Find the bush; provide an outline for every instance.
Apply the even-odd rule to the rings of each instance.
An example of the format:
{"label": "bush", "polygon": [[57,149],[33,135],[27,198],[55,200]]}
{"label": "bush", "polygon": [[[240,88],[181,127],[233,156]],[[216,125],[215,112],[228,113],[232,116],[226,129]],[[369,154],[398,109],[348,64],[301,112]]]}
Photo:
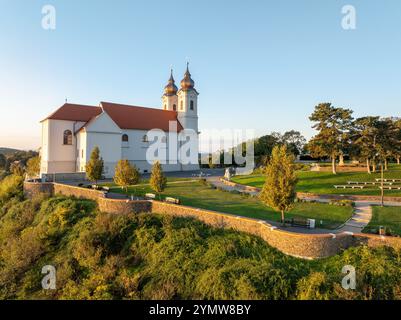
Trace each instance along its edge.
{"label": "bush", "polygon": [[355,205],[353,201],[352,200],[348,200],[345,199],[341,200],[330,200],[329,204],[332,205],[338,206],[353,207]]}
{"label": "bush", "polygon": [[4,178],[0,183],[0,206],[3,202],[4,203],[13,198],[22,199],[23,197],[23,177],[18,175],[9,175]]}

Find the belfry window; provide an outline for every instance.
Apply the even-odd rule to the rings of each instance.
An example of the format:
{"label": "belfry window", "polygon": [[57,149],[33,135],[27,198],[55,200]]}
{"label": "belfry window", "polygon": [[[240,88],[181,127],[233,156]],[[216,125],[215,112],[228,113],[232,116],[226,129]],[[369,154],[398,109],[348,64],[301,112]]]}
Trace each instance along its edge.
{"label": "belfry window", "polygon": [[66,145],[72,145],[72,132],[69,130],[65,130],[63,136],[63,144]]}
{"label": "belfry window", "polygon": [[148,136],[146,135],[145,134],[142,138],[142,142],[148,142]]}
{"label": "belfry window", "polygon": [[122,137],[122,142],[128,142],[129,140],[129,138],[127,134],[123,134]]}
{"label": "belfry window", "polygon": [[173,110],[176,111],[177,107],[176,109],[176,104],[173,104]]}
{"label": "belfry window", "polygon": [[180,110],[183,110],[183,101],[181,101],[180,106]]}
{"label": "belfry window", "polygon": [[194,110],[194,102],[192,99],[190,102],[190,110]]}

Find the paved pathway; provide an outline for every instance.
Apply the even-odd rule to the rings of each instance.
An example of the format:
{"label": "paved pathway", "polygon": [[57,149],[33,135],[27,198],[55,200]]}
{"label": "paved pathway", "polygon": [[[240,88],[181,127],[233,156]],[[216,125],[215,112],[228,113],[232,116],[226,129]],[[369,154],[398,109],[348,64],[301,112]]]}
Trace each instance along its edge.
{"label": "paved pathway", "polygon": [[[355,201],[355,210],[353,216],[343,225],[335,230],[323,229],[315,228],[317,229],[311,229],[295,227],[287,227],[283,228],[281,224],[273,221],[267,221],[278,228],[281,228],[287,231],[300,233],[313,234],[336,234],[345,232],[360,233],[366,226],[370,221],[372,217],[372,205],[380,205],[380,202],[364,201]],[[220,181],[220,177],[214,177],[216,176],[208,178],[208,181],[216,186],[225,190],[230,191],[236,190],[241,192],[245,192],[257,196],[258,192],[246,190],[240,186],[229,186]],[[308,200],[312,200],[320,202],[328,202],[331,200],[325,199],[321,199],[315,197],[311,198],[302,198]],[[395,206],[401,206],[401,203],[397,202],[386,202],[386,205]]]}

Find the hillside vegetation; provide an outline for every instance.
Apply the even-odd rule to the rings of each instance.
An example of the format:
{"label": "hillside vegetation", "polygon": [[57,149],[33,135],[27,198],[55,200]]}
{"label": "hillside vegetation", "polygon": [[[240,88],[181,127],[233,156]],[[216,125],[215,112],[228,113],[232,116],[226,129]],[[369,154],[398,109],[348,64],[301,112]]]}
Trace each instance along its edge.
{"label": "hillside vegetation", "polygon": [[[24,200],[18,191],[21,183],[18,179],[7,178],[7,188],[1,188],[0,237],[0,298],[5,299],[401,299],[401,252],[390,248],[370,249],[366,247],[352,248],[335,257],[316,261],[307,261],[287,256],[279,252],[257,237],[234,231],[212,228],[196,220],[149,214],[108,214],[99,212],[94,202],[87,200],[59,197]],[[357,290],[345,290],[341,288],[342,266],[352,264],[357,270]],[[41,270],[44,265],[54,265],[57,271],[56,290],[42,290],[41,285],[42,275]]]}

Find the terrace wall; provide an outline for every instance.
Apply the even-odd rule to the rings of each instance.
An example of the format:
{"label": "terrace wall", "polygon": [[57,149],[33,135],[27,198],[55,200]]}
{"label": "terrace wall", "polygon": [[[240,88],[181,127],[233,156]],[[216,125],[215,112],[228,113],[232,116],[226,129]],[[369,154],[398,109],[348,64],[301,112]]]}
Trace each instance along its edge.
{"label": "terrace wall", "polygon": [[194,218],[214,227],[232,229],[259,236],[269,244],[286,254],[298,257],[309,259],[321,258],[334,255],[351,246],[362,245],[367,245],[371,247],[383,246],[384,245],[397,248],[401,248],[401,238],[380,236],[364,234],[355,234],[343,233],[334,235],[330,234],[302,234],[284,231],[277,229],[265,221],[212,211],[180,205],[171,204],[159,201],[111,199],[106,198],[103,192],[61,184],[24,182],[24,192],[27,197],[31,197],[39,193],[60,194],[96,200],[101,211],[117,214],[132,212],[151,212],[157,214],[179,217]]}

